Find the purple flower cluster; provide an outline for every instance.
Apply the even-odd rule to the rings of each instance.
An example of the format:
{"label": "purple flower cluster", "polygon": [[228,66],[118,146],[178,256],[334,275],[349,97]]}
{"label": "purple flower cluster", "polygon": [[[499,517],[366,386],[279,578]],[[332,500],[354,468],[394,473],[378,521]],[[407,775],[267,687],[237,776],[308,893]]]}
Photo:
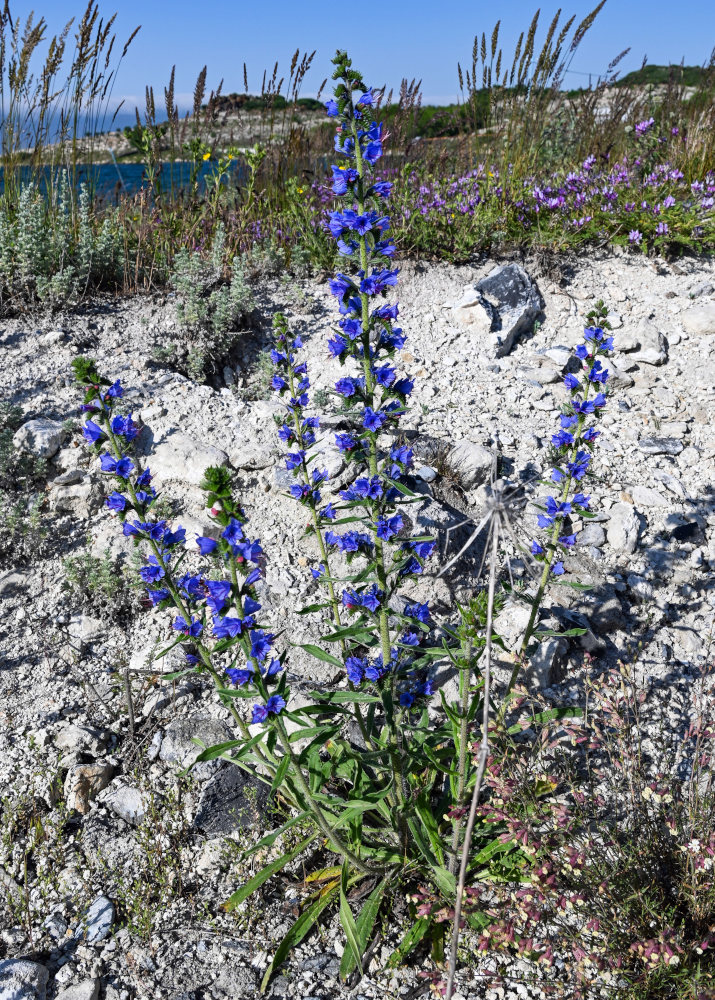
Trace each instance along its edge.
{"label": "purple flower cluster", "polygon": [[582,492],[579,485],[586,475],[591,463],[593,446],[600,433],[593,424],[605,407],[607,400],[604,390],[610,374],[602,365],[601,357],[610,354],[613,349],[613,338],[600,326],[589,326],[584,331],[584,341],[573,350],[582,367],[581,377],[567,373],[563,382],[570,395],[570,399],[559,419],[559,429],[552,435],[551,443],[555,453],[555,459],[550,478],[560,489],[560,496],[547,496],[542,513],[537,516],[538,527],[549,532],[548,540],[543,544],[535,540],[531,544],[531,553],[537,561],[544,563],[552,575],[564,574],[563,562],[555,557],[568,552],[575,545],[576,534],[564,532],[564,523],[573,514],[589,517],[590,497]]}

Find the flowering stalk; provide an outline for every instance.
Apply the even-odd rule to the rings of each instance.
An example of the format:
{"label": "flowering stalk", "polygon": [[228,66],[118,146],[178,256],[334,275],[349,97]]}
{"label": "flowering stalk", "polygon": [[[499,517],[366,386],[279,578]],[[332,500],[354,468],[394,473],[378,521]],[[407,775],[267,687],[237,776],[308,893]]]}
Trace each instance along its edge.
{"label": "flowering stalk", "polygon": [[[507,694],[512,690],[524,660],[528,645],[533,635],[539,608],[550,578],[565,574],[561,557],[575,545],[576,533],[564,534],[565,520],[575,512],[586,518],[593,516],[590,512],[590,497],[581,492],[579,484],[589,470],[594,442],[600,433],[587,418],[597,421],[607,402],[604,389],[610,374],[599,359],[613,351],[613,339],[604,332],[610,328],[605,307],[600,302],[587,318],[600,321],[601,326],[588,326],[584,332],[584,342],[575,348],[574,353],[582,364],[583,374],[581,382],[574,374],[567,374],[563,382],[570,393],[570,401],[560,417],[560,429],[552,438],[552,444],[556,451],[557,461],[551,472],[551,481],[561,486],[558,499],[552,496],[547,497],[544,513],[537,515],[538,526],[549,532],[544,545],[534,539],[530,552],[543,567],[526,630],[507,688]],[[595,398],[589,398],[592,390],[596,390]]]}
{"label": "flowering stalk", "polygon": [[[171,628],[178,633],[177,644],[190,643],[199,653],[186,652],[187,662],[194,671],[207,670],[234,719],[245,742],[252,741],[256,755],[274,777],[281,763],[263,741],[256,741],[235,706],[214,660],[219,660],[229,682],[246,693],[236,691],[238,697],[259,695],[261,700],[253,705],[251,724],[273,723],[284,751],[293,766],[293,775],[302,794],[298,798],[282,783],[281,790],[294,804],[310,810],[319,828],[335,850],[347,857],[358,871],[366,873],[380,870],[366,864],[344,843],[314,797],[291,748],[288,734],[280,715],[286,707],[289,696],[284,673],[279,680],[277,690],[271,694],[269,689],[283,669],[282,657],[270,658],[275,637],[258,626],[255,617],[261,608],[255,590],[264,560],[260,542],[246,539],[242,526],[244,515],[231,499],[230,479],[225,469],[207,469],[205,476],[213,517],[223,529],[219,539],[197,535],[197,545],[201,556],[211,556],[217,565],[230,567],[231,582],[186,573],[177,579],[175,574],[187,553],[181,553],[172,569],[175,550],[186,542],[185,528],[170,529],[165,520],[154,519],[151,510],[157,498],[148,468],[136,476],[136,465],[124,450],[139,432],[131,417],[112,414],[115,401],[125,392],[119,380],[111,385],[97,373],[94,363],[78,358],[74,365],[77,381],[86,392],[82,412],[95,414],[101,423],[88,418],[82,433],[98,454],[106,443],[112,451],[99,454],[102,471],[113,477],[129,496],[114,489],[105,502],[120,518],[124,536],[148,542],[153,554],[139,572],[152,606],[179,610]],[[205,635],[211,630],[215,641],[209,646]],[[142,519],[129,520],[132,511]],[[246,578],[239,583],[239,572]]]}
{"label": "flowering stalk", "polygon": [[[281,694],[269,695],[266,685],[283,667],[279,659],[267,660],[274,637],[258,627],[254,616],[260,609],[254,587],[261,575],[262,551],[259,541],[245,538],[242,526],[244,515],[232,501],[221,470],[207,470],[207,480],[211,480],[214,518],[223,529],[220,539],[197,535],[197,546],[201,556],[212,556],[218,566],[228,567],[232,582],[209,579],[207,575],[176,575],[188,552],[177,553],[186,541],[186,531],[180,526],[173,530],[164,519],[157,519],[152,511],[157,499],[149,468],[141,472],[126,452],[139,430],[130,417],[114,413],[115,402],[125,394],[119,379],[112,385],[98,374],[93,362],[78,358],[74,363],[78,384],[86,391],[82,411],[96,417],[85,422],[83,436],[99,456],[102,472],[113,477],[117,487],[106,497],[106,506],[121,520],[123,536],[146,542],[152,553],[139,572],[151,606],[179,611],[171,628],[179,635],[175,642],[186,645],[187,665],[196,671],[207,670],[245,740],[252,734],[226,691],[226,680],[240,686],[251,680],[265,703],[253,705],[254,722],[281,711],[286,703]],[[279,763],[265,747],[256,750],[274,772]],[[232,604],[237,608],[240,618],[225,614]],[[221,672],[216,668],[214,657],[224,662]],[[211,645],[206,641],[210,630],[216,641]],[[246,657],[245,666],[239,667],[241,658]],[[239,571],[245,578],[239,583]]]}

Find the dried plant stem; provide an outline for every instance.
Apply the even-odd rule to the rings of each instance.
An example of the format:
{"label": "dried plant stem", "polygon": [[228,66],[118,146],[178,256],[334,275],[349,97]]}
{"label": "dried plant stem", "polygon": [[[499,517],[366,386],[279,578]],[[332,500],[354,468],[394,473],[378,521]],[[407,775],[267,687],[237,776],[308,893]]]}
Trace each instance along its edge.
{"label": "dried plant stem", "polygon": [[[465,666],[460,669],[460,725],[459,748],[458,781],[456,800],[457,805],[461,809],[466,781],[469,701],[470,690],[469,686],[473,645],[471,639],[463,642],[463,653]],[[454,874],[456,869],[460,836],[463,817],[459,816],[455,820],[452,841],[452,850],[448,867],[450,872]]]}
{"label": "dried plant stem", "polygon": [[455,902],[453,930],[450,951],[448,979],[445,1000],[451,1000],[453,994],[459,941],[463,894],[465,889],[466,873],[469,861],[471,842],[488,754],[489,713],[490,699],[492,626],[499,536],[497,525],[493,522],[491,533],[490,574],[489,578],[486,626],[486,637],[483,660],[482,676],[483,682],[482,733],[479,751],[477,771],[465,833]]}

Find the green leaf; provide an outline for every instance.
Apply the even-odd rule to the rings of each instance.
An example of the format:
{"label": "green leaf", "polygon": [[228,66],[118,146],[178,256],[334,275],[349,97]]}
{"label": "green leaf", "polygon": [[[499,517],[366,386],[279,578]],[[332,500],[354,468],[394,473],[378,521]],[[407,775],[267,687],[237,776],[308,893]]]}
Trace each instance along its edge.
{"label": "green leaf", "polygon": [[410,928],[405,935],[397,948],[391,955],[386,964],[386,968],[394,968],[402,964],[407,956],[416,948],[428,932],[430,925],[429,919],[425,917],[420,917]]}
{"label": "green leaf", "polygon": [[225,756],[227,752],[237,747],[241,748],[238,754],[234,755],[233,759],[239,759],[250,749],[262,740],[265,735],[265,731],[262,731],[247,741],[242,739],[229,741],[207,747],[195,738],[191,740],[194,744],[205,747],[191,765],[188,770],[199,762],[213,760]]}
{"label": "green leaf", "polygon": [[265,992],[267,986],[275,970],[285,959],[293,947],[300,943],[315,924],[322,913],[334,900],[341,887],[336,883],[320,895],[301,915],[291,927],[278,946],[272,960],[265,973],[260,987],[261,993]]}
{"label": "green leaf", "polygon": [[560,632],[552,630],[542,630],[540,629],[531,633],[536,640],[547,637],[570,637],[579,636],[585,634],[588,630],[584,628],[575,627],[564,632]]}
{"label": "green leaf", "polygon": [[343,864],[340,883],[340,898],[339,911],[340,921],[346,936],[347,947],[345,951],[351,954],[353,961],[353,966],[361,967],[363,950],[360,945],[357,929],[353,915],[347,900],[347,893],[349,873],[347,858]]}
{"label": "green leaf", "polygon": [[245,900],[271,877],[296,858],[311,843],[317,838],[318,832],[314,831],[289,852],[275,860],[265,867],[236,892],[223,904],[223,908],[229,912]]}
{"label": "green leaf", "polygon": [[360,641],[372,640],[372,633],[362,624],[355,624],[335,631],[324,637],[324,641],[331,642],[335,642],[347,638],[360,638]]}
{"label": "green leaf", "polygon": [[291,643],[291,645],[305,650],[317,659],[331,664],[342,669],[344,666],[343,662],[335,656],[323,650],[318,646],[311,644],[303,644]]}
{"label": "green leaf", "polygon": [[329,704],[360,703],[380,703],[381,699],[377,696],[371,695],[365,692],[353,691],[319,692],[311,692],[311,697]]}
{"label": "green leaf", "polygon": [[305,615],[310,613],[314,613],[325,609],[331,607],[331,602],[324,602],[310,605],[298,610],[297,613],[300,615]]}
{"label": "green leaf", "polygon": [[[375,887],[364,904],[358,916],[356,923],[356,933],[359,949],[364,954],[380,909],[386,888],[389,882],[389,876],[385,876],[381,882]],[[344,982],[356,966],[353,953],[351,949],[346,948],[343,953],[340,968],[340,977]]]}

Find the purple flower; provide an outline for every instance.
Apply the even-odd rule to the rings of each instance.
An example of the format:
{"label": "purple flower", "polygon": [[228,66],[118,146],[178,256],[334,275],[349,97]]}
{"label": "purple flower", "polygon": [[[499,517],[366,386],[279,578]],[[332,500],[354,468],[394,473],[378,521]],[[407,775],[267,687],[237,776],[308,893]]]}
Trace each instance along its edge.
{"label": "purple flower", "polygon": [[199,549],[200,555],[205,556],[211,554],[218,547],[218,542],[214,539],[207,536],[200,536],[196,535],[196,543]]}

